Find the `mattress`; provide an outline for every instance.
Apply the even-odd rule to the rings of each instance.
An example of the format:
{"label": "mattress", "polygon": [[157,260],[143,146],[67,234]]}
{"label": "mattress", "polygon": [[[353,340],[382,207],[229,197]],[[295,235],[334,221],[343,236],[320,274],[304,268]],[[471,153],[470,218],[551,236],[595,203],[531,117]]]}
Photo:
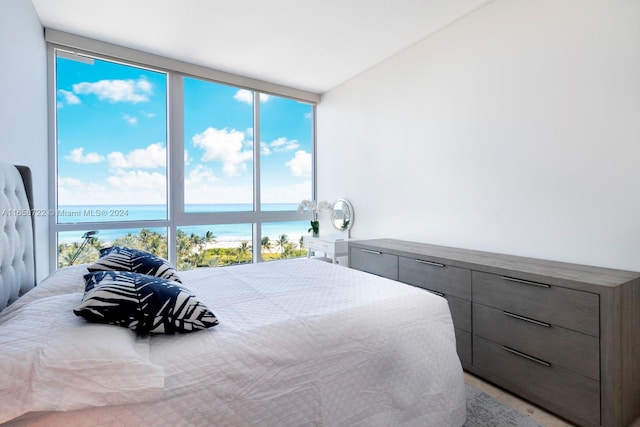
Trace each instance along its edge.
{"label": "mattress", "polygon": [[0,314],[0,421],[15,425],[131,425],[300,426],[462,426],[466,419],[463,373],[456,351],[453,325],[446,300],[420,289],[351,269],[306,258],[281,261],[179,272],[184,285],[214,312],[220,323],[215,327],[187,334],[139,336],[124,327],[91,324],[73,314],[72,309],[83,298],[85,265],[58,270]]}

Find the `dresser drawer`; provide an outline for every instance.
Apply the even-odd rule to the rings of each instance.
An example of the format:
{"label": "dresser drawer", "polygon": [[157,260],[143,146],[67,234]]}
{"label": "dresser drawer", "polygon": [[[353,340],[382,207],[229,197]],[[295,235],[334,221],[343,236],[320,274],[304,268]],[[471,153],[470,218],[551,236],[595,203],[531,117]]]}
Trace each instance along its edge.
{"label": "dresser drawer", "polygon": [[449,266],[441,263],[437,263],[425,260],[405,257],[399,257],[399,281],[420,287],[465,299],[471,300],[471,270]]}
{"label": "dresser drawer", "polygon": [[319,252],[333,251],[334,246],[334,242],[331,242],[317,239],[309,238],[305,238],[305,244],[307,248],[313,251],[321,251]]}
{"label": "dresser drawer", "polygon": [[456,328],[454,330],[456,341],[456,345],[457,353],[461,362],[468,365],[472,365],[472,337],[470,332],[466,331]]}
{"label": "dresser drawer", "polygon": [[394,280],[398,280],[398,256],[385,253],[380,251],[372,250],[356,247],[350,247],[349,254],[349,259],[350,267],[356,269],[374,274]]}
{"label": "dresser drawer", "polygon": [[512,384],[531,393],[548,403],[559,406],[578,417],[589,421],[594,424],[598,425],[600,420],[600,389],[598,381],[586,377],[553,365],[547,366],[531,360],[525,356],[515,354],[499,345],[473,335],[473,364],[478,368],[495,375]]}
{"label": "dresser drawer", "polygon": [[588,335],[524,318],[511,313],[474,303],[473,308],[473,333],[500,345],[504,345],[579,374],[598,380],[600,376],[599,339]]}
{"label": "dresser drawer", "polygon": [[599,298],[597,294],[565,288],[503,276],[474,271],[472,275],[473,291],[473,301],[488,306],[496,308],[551,324],[594,336],[599,336]]}

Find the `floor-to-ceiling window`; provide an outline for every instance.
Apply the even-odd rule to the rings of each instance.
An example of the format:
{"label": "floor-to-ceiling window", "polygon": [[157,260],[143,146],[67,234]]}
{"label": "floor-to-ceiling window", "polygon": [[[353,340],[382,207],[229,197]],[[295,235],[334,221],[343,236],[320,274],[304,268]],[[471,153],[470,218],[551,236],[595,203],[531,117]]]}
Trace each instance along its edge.
{"label": "floor-to-ceiling window", "polygon": [[114,245],[123,245],[150,251],[171,260],[181,269],[225,265],[307,255],[301,239],[308,229],[308,218],[295,212],[299,202],[314,197],[314,103],[153,66],[113,59],[90,53],[79,55],[54,47],[52,51],[54,65],[50,69],[56,99],[52,143],[52,236],[57,242],[56,266],[68,265],[88,230],[98,230],[74,263],[87,262],[97,258],[99,248]]}

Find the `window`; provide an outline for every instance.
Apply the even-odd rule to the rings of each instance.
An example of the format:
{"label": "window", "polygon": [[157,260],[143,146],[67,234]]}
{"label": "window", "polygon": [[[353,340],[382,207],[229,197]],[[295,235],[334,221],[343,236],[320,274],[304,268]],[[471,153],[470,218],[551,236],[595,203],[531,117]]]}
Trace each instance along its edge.
{"label": "window", "polygon": [[185,148],[184,169],[185,173],[184,186],[185,212],[226,212],[253,211],[253,131],[254,125],[253,92],[224,85],[192,78],[184,78],[184,142]]}
{"label": "window", "polygon": [[313,109],[311,105],[280,97],[260,94],[260,122],[261,208],[267,211],[296,209],[301,200],[312,198],[312,178],[313,129],[312,125]]}
{"label": "window", "polygon": [[50,223],[52,236],[59,248],[52,265],[67,266],[88,230],[98,230],[75,263],[89,262],[97,258],[99,248],[118,244],[136,247],[169,259],[181,269],[226,265],[307,255],[301,237],[308,232],[308,218],[296,213],[297,203],[314,195],[314,103],[266,93],[162,68],[106,59],[98,54],[75,55],[51,45],[55,65],[51,73],[56,99],[52,170],[53,216]]}
{"label": "window", "polygon": [[167,220],[167,162],[166,145],[167,137],[166,74],[158,72],[97,59],[87,63],[58,57],[56,74],[57,114],[57,205],[56,210],[58,223]]}

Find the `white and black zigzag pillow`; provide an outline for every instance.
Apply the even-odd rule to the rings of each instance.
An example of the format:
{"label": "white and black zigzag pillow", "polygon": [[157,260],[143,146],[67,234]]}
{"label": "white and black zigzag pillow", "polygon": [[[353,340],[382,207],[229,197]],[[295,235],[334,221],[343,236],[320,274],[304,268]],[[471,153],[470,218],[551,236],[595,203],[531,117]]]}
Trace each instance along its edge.
{"label": "white and black zigzag pillow", "polygon": [[174,281],[181,282],[176,270],[167,260],[151,253],[126,247],[114,246],[100,250],[100,258],[93,264],[87,267],[89,271],[93,272],[98,271],[109,271],[113,270],[135,272],[155,276]]}
{"label": "white and black zigzag pillow", "polygon": [[101,271],[85,275],[86,288],[82,302],[73,310],[75,314],[91,322],[111,324],[129,328],[140,334],[153,333],[171,334],[176,333],[184,333],[207,328],[219,324],[216,316],[188,290],[176,282],[152,276],[132,272],[112,271]]}

